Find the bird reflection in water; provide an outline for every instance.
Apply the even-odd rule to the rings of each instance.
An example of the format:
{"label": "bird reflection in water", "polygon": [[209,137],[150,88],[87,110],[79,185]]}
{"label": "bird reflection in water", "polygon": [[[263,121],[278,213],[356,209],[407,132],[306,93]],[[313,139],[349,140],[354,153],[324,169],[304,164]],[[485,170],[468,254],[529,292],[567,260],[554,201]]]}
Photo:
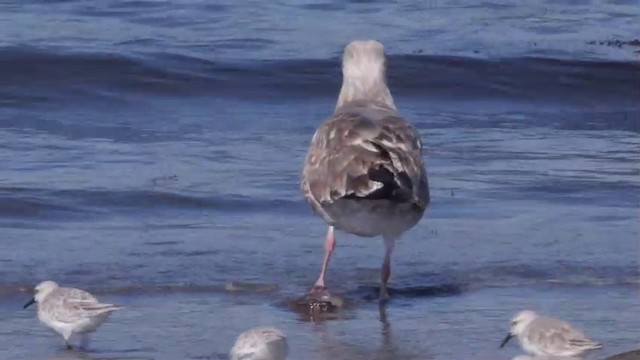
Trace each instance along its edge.
{"label": "bird reflection in water", "polygon": [[359,343],[353,344],[347,344],[334,337],[330,336],[327,330],[328,321],[318,321],[313,323],[313,331],[317,333],[318,345],[317,351],[320,359],[349,360],[430,360],[434,358],[427,354],[412,354],[399,349],[395,342],[396,337],[392,331],[392,326],[388,316],[386,306],[378,304],[380,329],[380,337],[379,346],[375,347]]}

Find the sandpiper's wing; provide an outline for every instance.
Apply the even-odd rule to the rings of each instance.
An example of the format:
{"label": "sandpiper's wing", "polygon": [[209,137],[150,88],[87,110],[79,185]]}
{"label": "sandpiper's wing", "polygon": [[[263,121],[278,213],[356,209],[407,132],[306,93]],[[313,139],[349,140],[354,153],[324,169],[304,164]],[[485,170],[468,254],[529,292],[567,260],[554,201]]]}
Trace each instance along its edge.
{"label": "sandpiper's wing", "polygon": [[561,320],[548,317],[541,316],[533,320],[529,326],[526,334],[527,340],[549,355],[563,355],[568,356],[573,355],[577,355],[586,351],[601,348],[600,344],[587,338],[582,331]]}
{"label": "sandpiper's wing", "polygon": [[288,345],[284,333],[278,329],[270,327],[261,327],[251,329],[239,335],[233,347],[230,352],[230,360],[259,359],[284,360],[288,353]]}
{"label": "sandpiper's wing", "polygon": [[58,288],[48,295],[44,303],[44,310],[49,312],[55,320],[60,322],[71,323],[119,309],[118,305],[100,303],[94,296],[84,290],[72,288]]}

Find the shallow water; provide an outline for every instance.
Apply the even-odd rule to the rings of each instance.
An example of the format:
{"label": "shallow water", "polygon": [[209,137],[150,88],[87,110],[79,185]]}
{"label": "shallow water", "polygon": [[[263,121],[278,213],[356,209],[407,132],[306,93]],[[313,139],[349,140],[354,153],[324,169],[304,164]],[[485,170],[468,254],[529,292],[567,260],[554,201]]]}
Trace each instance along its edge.
{"label": "shallow water", "polygon": [[[637,2],[527,2],[518,7],[489,3],[473,7],[462,1],[392,6],[382,2],[278,2],[266,5],[198,2],[65,1],[0,4],[0,245],[0,359],[224,359],[236,336],[253,325],[277,325],[288,334],[292,359],[508,359],[521,353],[516,342],[499,351],[512,314],[526,307],[570,321],[606,346],[593,359],[638,347],[639,326],[638,207],[640,200],[640,70],[634,48],[591,45],[587,42],[632,37],[640,6]],[[382,241],[338,234],[338,246],[329,271],[329,286],[348,301],[345,309],[329,320],[313,319],[291,308],[288,301],[304,293],[318,276],[326,227],[303,202],[298,187],[302,159],[315,128],[333,109],[340,79],[338,55],[346,42],[360,36],[376,36],[388,45],[391,89],[401,112],[417,126],[426,148],[432,203],[423,221],[398,242],[393,260],[392,299],[382,310],[374,299],[383,252]],[[39,324],[33,309],[21,310],[34,284],[45,279],[90,290],[106,301],[125,305],[95,335],[86,351],[64,351],[62,338]],[[278,285],[274,291],[232,293],[225,288],[230,281]]]}

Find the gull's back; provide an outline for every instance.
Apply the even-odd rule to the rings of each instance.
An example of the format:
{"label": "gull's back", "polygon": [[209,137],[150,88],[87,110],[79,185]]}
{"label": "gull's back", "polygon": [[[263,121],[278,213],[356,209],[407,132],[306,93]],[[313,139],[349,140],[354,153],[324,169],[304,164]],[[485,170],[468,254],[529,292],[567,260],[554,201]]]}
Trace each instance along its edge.
{"label": "gull's back", "polygon": [[[400,233],[413,226],[424,212],[429,202],[429,192],[426,172],[422,158],[422,145],[417,132],[411,124],[399,115],[397,110],[373,101],[354,101],[339,107],[332,116],[321,124],[313,137],[303,172],[302,188],[306,198],[317,212],[330,224],[362,236],[373,236],[382,234],[386,229],[394,233]],[[408,221],[396,221],[397,229],[387,223],[379,228],[370,224],[380,222],[374,219],[350,221],[349,217],[358,217],[358,202],[367,208],[363,212],[376,212],[376,203],[382,203],[387,210],[383,217],[404,218]],[[382,205],[377,209],[382,211]]]}

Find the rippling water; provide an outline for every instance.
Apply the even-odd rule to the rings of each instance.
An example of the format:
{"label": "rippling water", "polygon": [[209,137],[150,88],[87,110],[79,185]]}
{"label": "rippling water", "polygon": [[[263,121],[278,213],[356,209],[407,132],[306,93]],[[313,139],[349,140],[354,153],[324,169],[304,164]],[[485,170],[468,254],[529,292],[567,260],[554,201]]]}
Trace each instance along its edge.
{"label": "rippling water", "polygon": [[[640,71],[637,47],[600,45],[600,41],[637,38],[640,4],[636,1],[493,2],[433,1],[392,4],[380,1],[175,2],[161,1],[76,1],[0,3],[0,246],[0,359],[224,359],[237,334],[256,325],[278,325],[289,335],[292,359],[509,359],[521,352],[515,344],[498,351],[513,313],[527,307],[574,322],[606,346],[594,359],[637,347],[640,304],[638,293],[638,208],[640,201]],[[374,299],[383,252],[381,241],[338,234],[338,246],[329,271],[329,285],[348,300],[347,307],[332,320],[312,322],[289,306],[289,301],[307,290],[319,272],[325,227],[302,200],[298,187],[302,159],[317,124],[332,111],[340,84],[339,54],[347,41],[363,36],[382,39],[389,54],[389,82],[401,112],[420,130],[426,149],[433,202],[424,220],[398,243],[393,262],[392,301],[382,310]],[[86,352],[64,352],[62,338],[38,324],[34,311],[21,309],[35,283],[46,279],[91,290],[104,300],[125,305],[95,335]],[[229,292],[232,281],[271,285],[261,292]]]}

